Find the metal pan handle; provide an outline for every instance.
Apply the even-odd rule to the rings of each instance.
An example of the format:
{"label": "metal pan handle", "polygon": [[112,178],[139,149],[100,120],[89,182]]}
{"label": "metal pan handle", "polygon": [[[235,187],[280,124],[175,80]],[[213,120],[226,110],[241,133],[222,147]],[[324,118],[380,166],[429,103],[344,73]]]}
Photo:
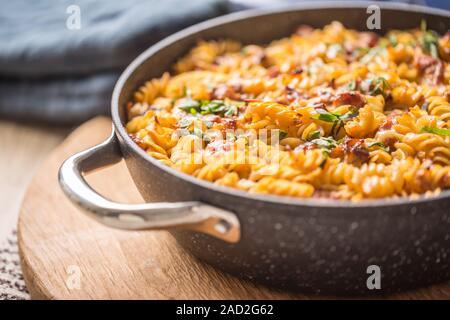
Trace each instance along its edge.
{"label": "metal pan handle", "polygon": [[169,202],[164,202],[137,204],[127,204],[117,203],[105,198],[92,189],[83,178],[83,174],[121,161],[122,156],[114,129],[112,134],[105,142],[72,156],[63,163],[59,171],[59,182],[62,189],[71,201],[80,207],[87,214],[103,224],[116,228],[131,230],[183,228],[205,233],[228,242],[234,243],[240,240],[240,222],[234,213],[197,201],[167,203]]}

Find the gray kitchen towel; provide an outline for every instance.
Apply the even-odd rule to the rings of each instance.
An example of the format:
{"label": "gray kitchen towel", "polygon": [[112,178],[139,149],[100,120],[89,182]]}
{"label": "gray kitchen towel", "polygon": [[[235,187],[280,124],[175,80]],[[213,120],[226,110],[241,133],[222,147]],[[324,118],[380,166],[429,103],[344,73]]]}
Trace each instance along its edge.
{"label": "gray kitchen towel", "polygon": [[21,272],[18,252],[16,232],[15,231],[2,243],[0,243],[0,300],[22,300],[30,298]]}
{"label": "gray kitchen towel", "polygon": [[189,25],[227,12],[227,2],[223,0],[126,0],[95,1],[91,0],[64,0],[60,1],[46,0],[35,1],[23,0],[0,1],[0,116],[25,120],[54,121],[60,123],[70,123],[82,121],[97,114],[106,113],[113,85],[121,71],[137,55],[152,44],[172,33]]}
{"label": "gray kitchen towel", "polygon": [[[36,1],[24,0],[0,1],[0,118],[11,118],[24,121],[38,121],[62,124],[78,123],[99,114],[107,114],[113,86],[120,73],[131,60],[146,48],[171,33],[190,25],[221,14],[252,7],[260,7],[305,1],[301,0],[118,0],[42,0]],[[432,2],[437,7],[448,8],[448,0],[400,0],[401,2],[418,3]]]}

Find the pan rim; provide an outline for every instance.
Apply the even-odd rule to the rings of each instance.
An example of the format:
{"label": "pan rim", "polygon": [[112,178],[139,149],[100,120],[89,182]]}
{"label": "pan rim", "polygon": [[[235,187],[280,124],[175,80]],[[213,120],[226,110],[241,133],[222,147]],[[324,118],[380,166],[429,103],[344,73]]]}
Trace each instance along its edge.
{"label": "pan rim", "polygon": [[441,191],[438,195],[427,197],[422,195],[414,199],[406,197],[393,198],[365,199],[357,202],[349,200],[342,200],[327,198],[300,198],[263,194],[254,194],[234,188],[215,185],[214,183],[200,179],[176,170],[160,162],[149,155],[135,144],[128,135],[119,115],[119,98],[127,80],[143,63],[153,55],[168,46],[184,38],[199,32],[225,24],[260,16],[289,12],[314,9],[365,8],[370,5],[376,5],[383,9],[389,9],[410,12],[426,13],[450,18],[450,11],[439,9],[401,3],[386,3],[363,1],[351,1],[342,3],[325,1],[319,1],[312,3],[304,3],[279,6],[275,8],[245,10],[217,17],[191,26],[175,33],[161,40],[144,51],[133,60],[122,73],[115,85],[111,101],[111,112],[115,134],[120,136],[121,140],[136,154],[146,161],[167,173],[194,185],[220,193],[224,193],[231,196],[269,204],[277,204],[298,207],[333,208],[362,208],[387,207],[408,205],[412,206],[421,204],[434,202],[450,198],[450,189]]}

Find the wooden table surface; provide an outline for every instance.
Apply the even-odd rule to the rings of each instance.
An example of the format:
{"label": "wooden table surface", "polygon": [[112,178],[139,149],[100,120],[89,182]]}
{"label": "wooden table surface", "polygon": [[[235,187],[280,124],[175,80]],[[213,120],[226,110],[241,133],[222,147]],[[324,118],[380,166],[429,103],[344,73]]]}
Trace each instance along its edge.
{"label": "wooden table surface", "polygon": [[0,244],[8,234],[13,226],[16,224],[19,208],[27,186],[40,164],[46,157],[66,136],[73,129],[68,127],[59,127],[19,123],[5,120],[0,120],[0,202],[2,205],[0,211]]}

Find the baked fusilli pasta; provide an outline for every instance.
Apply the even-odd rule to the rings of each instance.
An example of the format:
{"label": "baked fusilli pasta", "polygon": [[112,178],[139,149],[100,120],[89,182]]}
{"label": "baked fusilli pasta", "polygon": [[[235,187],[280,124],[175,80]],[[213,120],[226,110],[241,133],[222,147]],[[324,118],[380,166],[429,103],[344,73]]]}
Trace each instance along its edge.
{"label": "baked fusilli pasta", "polygon": [[394,30],[382,37],[372,33],[349,30],[337,21],[320,29],[301,26],[289,37],[274,41],[267,46],[243,45],[233,40],[201,41],[184,57],[175,63],[171,74],[166,73],[160,78],[150,80],[137,90],[133,101],[128,104],[127,130],[134,141],[150,155],[167,165],[183,172],[219,185],[252,192],[297,197],[326,197],[355,200],[372,198],[432,195],[450,186],[450,33],[441,36],[426,28],[425,22],[419,29],[404,31]]}

